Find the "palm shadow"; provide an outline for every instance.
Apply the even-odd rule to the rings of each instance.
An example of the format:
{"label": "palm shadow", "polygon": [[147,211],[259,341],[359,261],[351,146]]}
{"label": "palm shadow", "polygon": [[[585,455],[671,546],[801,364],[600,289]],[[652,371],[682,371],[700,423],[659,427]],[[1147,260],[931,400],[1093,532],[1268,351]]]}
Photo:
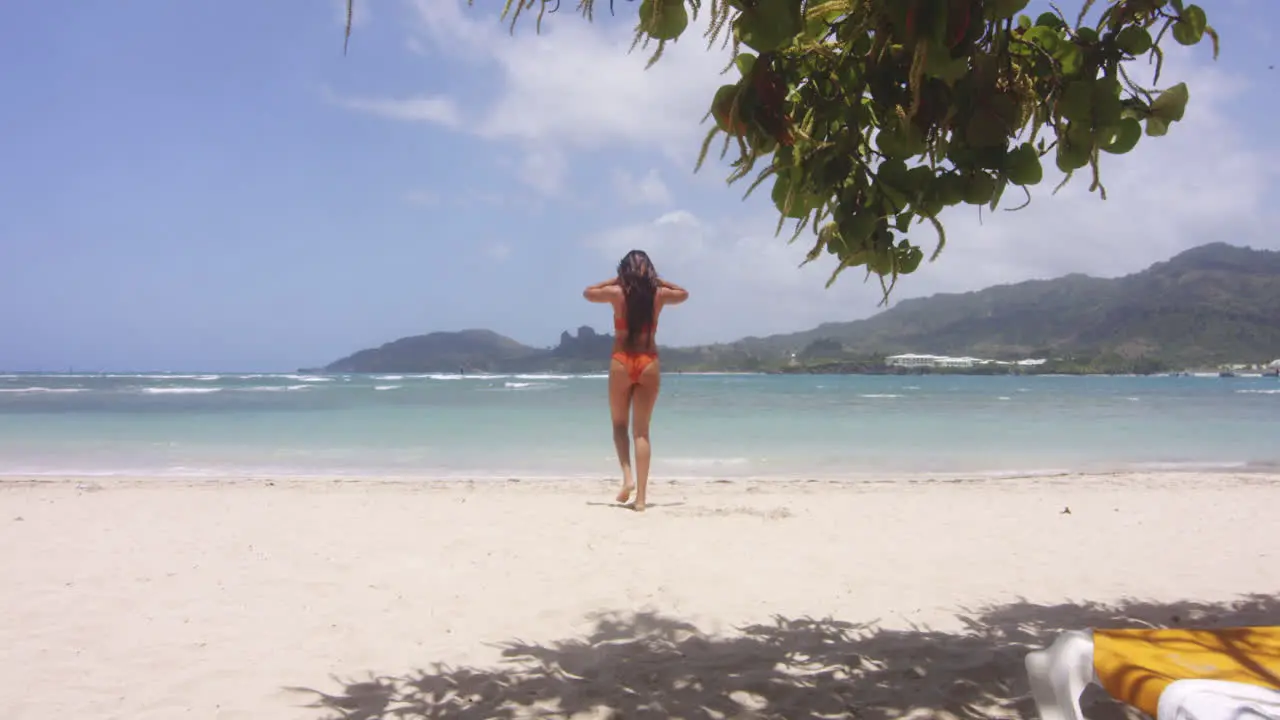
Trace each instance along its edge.
{"label": "palm shadow", "polygon": [[[1092,627],[1233,627],[1276,624],[1280,619],[1280,596],[1254,595],[1226,604],[1125,602],[1115,605],[1009,603],[962,614],[964,631],[945,632],[919,627],[904,630],[826,619],[775,617],[772,623],[748,626],[729,636],[708,635],[689,622],[655,613],[597,615],[595,628],[588,636],[539,645],[515,641],[503,645],[503,663],[497,668],[454,668],[439,664],[400,674],[371,675],[364,681],[331,679],[340,686],[331,692],[294,687],[314,699],[309,705],[325,720],[414,720],[420,718],[612,717],[619,718],[815,718],[852,717],[871,720],[898,718],[1038,718],[1026,681],[1023,659],[1028,651],[1045,646],[1062,630]],[[1118,720],[1142,715],[1092,690],[1082,700],[1090,720]]]}

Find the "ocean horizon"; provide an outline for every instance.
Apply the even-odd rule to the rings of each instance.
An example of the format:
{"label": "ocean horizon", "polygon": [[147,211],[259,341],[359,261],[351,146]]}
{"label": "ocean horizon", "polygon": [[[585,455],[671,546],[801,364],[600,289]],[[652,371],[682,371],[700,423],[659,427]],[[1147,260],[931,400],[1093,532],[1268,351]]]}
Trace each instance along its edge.
{"label": "ocean horizon", "polygon": [[[10,373],[0,375],[0,477],[107,476],[254,478],[596,479],[617,477],[603,374],[334,374],[210,373]],[[1279,466],[1280,380],[1266,377],[1160,376],[780,375],[744,373],[666,373],[653,422],[653,479],[870,479],[1029,476],[1068,473],[1198,470],[1275,471]]]}

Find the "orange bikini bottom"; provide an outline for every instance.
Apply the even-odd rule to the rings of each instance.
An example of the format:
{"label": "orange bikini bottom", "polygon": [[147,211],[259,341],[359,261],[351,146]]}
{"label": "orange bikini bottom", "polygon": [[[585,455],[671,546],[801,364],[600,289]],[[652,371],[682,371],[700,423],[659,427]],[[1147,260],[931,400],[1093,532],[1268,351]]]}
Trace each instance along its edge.
{"label": "orange bikini bottom", "polygon": [[637,384],[643,371],[653,362],[658,359],[658,354],[654,352],[629,352],[620,350],[613,352],[612,358],[622,364],[627,371],[632,384]]}

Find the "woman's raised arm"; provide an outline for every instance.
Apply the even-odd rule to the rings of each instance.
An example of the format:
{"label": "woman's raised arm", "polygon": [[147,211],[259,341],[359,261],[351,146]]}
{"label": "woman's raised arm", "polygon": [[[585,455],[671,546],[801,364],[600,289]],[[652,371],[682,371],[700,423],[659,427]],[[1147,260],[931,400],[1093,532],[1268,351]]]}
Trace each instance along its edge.
{"label": "woman's raised arm", "polygon": [[660,290],[664,304],[675,305],[681,304],[687,300],[689,296],[689,292],[685,289],[675,284],[665,280],[659,280]]}
{"label": "woman's raised arm", "polygon": [[608,280],[597,283],[586,288],[583,292],[584,298],[591,302],[600,303],[605,303],[612,302],[615,297],[617,288],[619,281],[617,276]]}

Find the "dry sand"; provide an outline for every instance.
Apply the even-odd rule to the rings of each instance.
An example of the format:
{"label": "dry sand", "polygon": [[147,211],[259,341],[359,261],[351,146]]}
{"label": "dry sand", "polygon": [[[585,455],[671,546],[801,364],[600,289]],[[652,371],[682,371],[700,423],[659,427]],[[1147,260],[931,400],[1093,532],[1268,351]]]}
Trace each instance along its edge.
{"label": "dry sand", "polygon": [[1263,475],[1149,474],[950,482],[836,483],[655,483],[644,515],[612,506],[613,483],[477,482],[75,480],[0,483],[0,692],[8,718],[204,718],[287,719],[523,716],[533,707],[586,716],[657,717],[899,717],[916,707],[965,715],[1030,716],[1021,657],[1058,628],[1088,624],[1275,623],[1280,605],[1280,477]]}

